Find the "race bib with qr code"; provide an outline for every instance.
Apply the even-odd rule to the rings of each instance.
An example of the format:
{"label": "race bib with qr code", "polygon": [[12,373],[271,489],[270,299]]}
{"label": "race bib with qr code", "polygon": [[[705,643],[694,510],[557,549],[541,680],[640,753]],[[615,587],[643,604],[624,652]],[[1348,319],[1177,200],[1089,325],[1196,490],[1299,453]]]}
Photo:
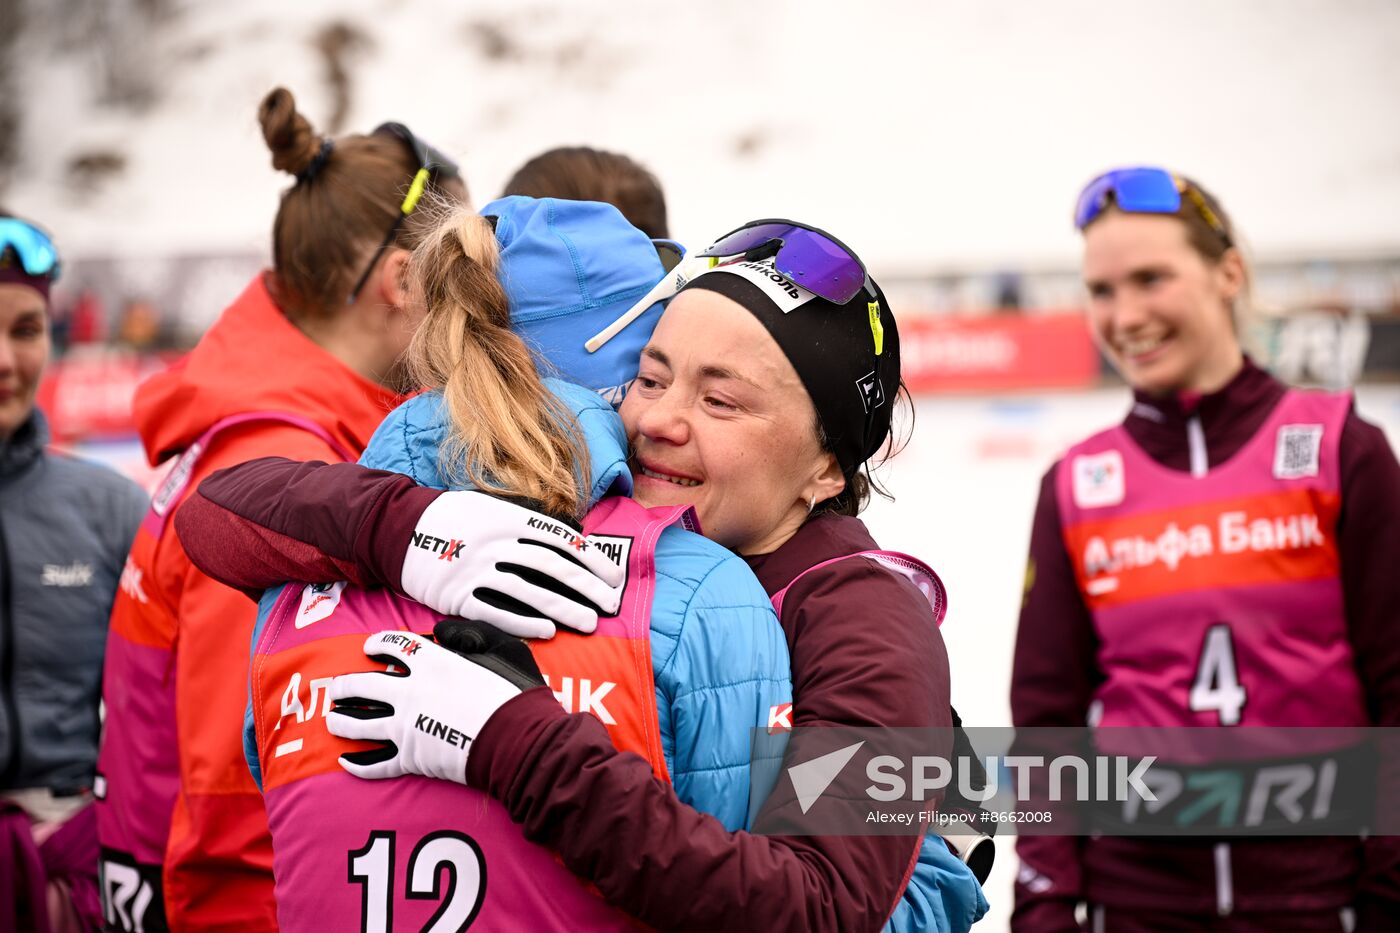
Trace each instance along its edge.
{"label": "race bib with qr code", "polygon": [[1278,431],[1273,473],[1276,479],[1293,479],[1318,475],[1320,451],[1323,428],[1322,424],[1294,424],[1281,426]]}

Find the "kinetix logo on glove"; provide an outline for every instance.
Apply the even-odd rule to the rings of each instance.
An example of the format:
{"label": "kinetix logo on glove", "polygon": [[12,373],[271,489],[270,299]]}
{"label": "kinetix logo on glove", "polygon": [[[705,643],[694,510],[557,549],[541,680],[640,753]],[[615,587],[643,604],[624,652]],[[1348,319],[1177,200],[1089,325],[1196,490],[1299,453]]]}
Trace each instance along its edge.
{"label": "kinetix logo on glove", "polygon": [[415,531],[412,535],[412,546],[440,555],[438,559],[450,561],[460,556],[466,542],[459,539],[446,540]]}
{"label": "kinetix logo on glove", "polygon": [[585,538],[564,526],[548,522],[538,517],[531,517],[526,523],[528,527],[546,532],[563,538],[577,550],[583,551],[589,547],[589,542]]}
{"label": "kinetix logo on glove", "polygon": [[387,645],[401,645],[404,656],[412,657],[422,647],[422,643],[416,638],[407,634],[398,634],[384,633],[383,642]]}
{"label": "kinetix logo on glove", "polygon": [[418,714],[414,728],[435,738],[441,739],[449,744],[463,749],[467,749],[471,740],[468,736],[460,731],[430,717],[425,714]]}

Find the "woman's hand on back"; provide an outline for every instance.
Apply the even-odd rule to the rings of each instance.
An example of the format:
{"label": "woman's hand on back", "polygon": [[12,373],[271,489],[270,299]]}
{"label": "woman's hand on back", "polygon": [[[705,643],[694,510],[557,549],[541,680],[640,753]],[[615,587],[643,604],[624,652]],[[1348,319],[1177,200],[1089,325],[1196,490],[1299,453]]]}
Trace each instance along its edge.
{"label": "woman's hand on back", "polygon": [[491,715],[505,703],[526,690],[546,684],[526,643],[488,624],[455,618],[438,621],[432,638],[401,630],[382,631],[365,639],[364,650],[369,659],[389,665],[388,670],[352,673],[334,678],[328,692],[336,705],[327,716],[327,729],[338,737],[382,743],[378,747],[342,754],[342,767],[359,778],[378,779],[414,774],[465,783],[467,758],[472,744]]}
{"label": "woman's hand on back", "polygon": [[426,508],[413,529],[404,560],[400,583],[404,594],[440,613],[485,621],[514,636],[550,639],[558,624],[588,634],[596,628],[598,615],[615,613],[620,603],[626,570],[562,521],[481,492],[461,490],[444,492]]}

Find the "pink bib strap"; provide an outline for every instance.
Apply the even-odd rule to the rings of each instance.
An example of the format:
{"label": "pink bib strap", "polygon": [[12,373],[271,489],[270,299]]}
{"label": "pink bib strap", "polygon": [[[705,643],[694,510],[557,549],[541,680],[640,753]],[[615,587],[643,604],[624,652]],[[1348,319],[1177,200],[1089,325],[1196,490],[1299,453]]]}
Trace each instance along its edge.
{"label": "pink bib strap", "polygon": [[141,527],[158,540],[162,535],[173,505],[180,500],[194,473],[194,468],[215,436],[228,429],[255,421],[281,422],[311,433],[325,442],[346,463],[359,459],[317,422],[300,415],[273,411],[259,411],[233,415],[220,420],[211,426],[178,457],[153,495],[150,507]]}
{"label": "pink bib strap", "polygon": [[857,557],[866,558],[906,578],[917,587],[930,604],[936,624],[941,625],[946,615],[947,603],[946,589],[935,571],[922,561],[905,553],[878,549],[870,549],[823,561],[802,571],[787,585],[772,596],[771,601],[780,618],[784,599],[788,590],[806,575],[835,563]]}

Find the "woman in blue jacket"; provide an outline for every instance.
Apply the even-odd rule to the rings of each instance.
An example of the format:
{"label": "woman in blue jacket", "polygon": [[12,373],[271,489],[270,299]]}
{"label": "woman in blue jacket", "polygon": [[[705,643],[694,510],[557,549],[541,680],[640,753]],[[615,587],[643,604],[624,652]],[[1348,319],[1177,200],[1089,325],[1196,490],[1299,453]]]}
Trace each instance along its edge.
{"label": "woman in blue jacket", "polygon": [[[657,307],[601,354],[582,356],[574,350],[603,322],[617,318],[617,310],[641,299],[663,271],[648,243],[645,275],[628,289],[616,277],[633,255],[601,234],[612,222],[600,206],[511,198],[488,206],[483,213],[494,217],[503,250],[501,276],[512,296],[512,325],[540,347],[541,357],[564,367],[563,375],[596,391],[626,385],[636,370],[637,355],[661,310]],[[676,637],[654,615],[652,644],[663,727],[672,731],[668,760],[677,775],[676,792],[680,800],[719,818],[728,829],[743,827],[753,815],[735,794],[748,784],[724,758],[727,748],[740,753],[740,770],[748,771],[748,733],[754,706],[731,699],[726,668],[753,644],[725,643],[683,622]],[[334,489],[343,467],[271,463],[251,464],[210,481],[184,510],[180,531],[192,558],[211,572],[245,588],[267,583],[265,567],[234,568],[218,547],[225,521],[250,522],[289,540],[307,541],[344,556],[346,549],[318,537],[312,515],[320,505],[318,490]],[[897,929],[964,929],[985,906],[974,879],[937,838],[931,838],[912,867],[913,879],[893,917]],[[440,490],[445,484],[436,472],[440,421],[431,396],[405,405],[379,430],[367,453],[366,465],[394,468]],[[602,482],[626,483],[625,441],[606,407],[555,388],[569,401],[587,432],[595,474]],[[418,498],[420,534],[492,523],[481,497],[446,494],[425,509]],[[432,561],[420,561],[411,553],[401,556],[402,591],[438,608],[481,618],[483,606],[433,593]],[[686,748],[689,715],[667,721],[665,692],[694,700],[732,733],[712,747]],[[356,580],[372,562],[352,558],[319,566],[298,565],[287,573],[302,578],[338,573]],[[276,498],[278,505],[265,515],[229,515],[221,490],[242,485],[244,504]],[[476,514],[454,514],[447,503],[468,502]],[[414,507],[415,490],[403,490],[405,510]],[[742,750],[731,747],[742,732]],[[594,496],[606,490],[594,482]],[[654,611],[663,607],[660,590]],[[511,624],[498,616],[486,620]],[[587,626],[587,617],[571,624]]]}

